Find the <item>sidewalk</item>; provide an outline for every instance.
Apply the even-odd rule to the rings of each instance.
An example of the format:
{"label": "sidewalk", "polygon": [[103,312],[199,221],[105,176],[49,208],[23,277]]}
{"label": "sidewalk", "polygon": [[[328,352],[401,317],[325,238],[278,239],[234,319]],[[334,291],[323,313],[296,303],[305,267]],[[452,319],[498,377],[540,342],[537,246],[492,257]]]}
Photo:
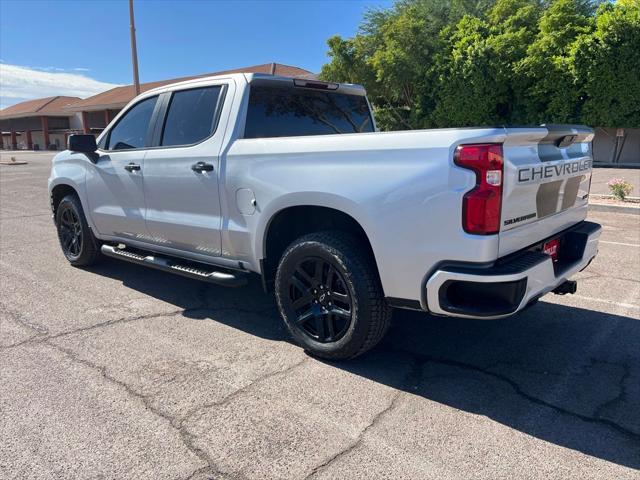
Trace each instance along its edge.
{"label": "sidewalk", "polygon": [[0,155],[5,156],[13,155],[14,156],[18,155],[33,154],[55,154],[60,152],[61,150],[56,151],[52,150],[10,150],[0,149]]}

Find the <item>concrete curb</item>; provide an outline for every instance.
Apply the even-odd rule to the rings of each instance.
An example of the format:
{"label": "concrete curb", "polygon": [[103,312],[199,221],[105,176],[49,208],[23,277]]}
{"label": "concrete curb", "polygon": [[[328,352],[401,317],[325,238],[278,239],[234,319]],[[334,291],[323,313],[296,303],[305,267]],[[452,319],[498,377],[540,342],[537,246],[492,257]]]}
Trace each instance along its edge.
{"label": "concrete curb", "polygon": [[640,215],[640,208],[636,207],[626,206],[622,206],[599,203],[591,203],[591,201],[588,205],[589,210],[601,212],[620,213]]}
{"label": "concrete curb", "polygon": [[[590,199],[598,200],[607,199],[613,199],[617,198],[613,195],[607,194],[600,194],[590,193],[589,195]],[[625,199],[627,200],[634,201],[640,203],[640,197],[634,196],[626,196]]]}

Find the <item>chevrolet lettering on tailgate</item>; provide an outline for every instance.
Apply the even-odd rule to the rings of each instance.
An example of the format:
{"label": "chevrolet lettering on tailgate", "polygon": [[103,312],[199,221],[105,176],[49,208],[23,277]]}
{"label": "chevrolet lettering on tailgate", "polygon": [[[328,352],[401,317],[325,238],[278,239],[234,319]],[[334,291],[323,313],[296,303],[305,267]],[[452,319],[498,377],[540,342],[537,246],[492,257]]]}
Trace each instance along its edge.
{"label": "chevrolet lettering on tailgate", "polygon": [[523,183],[535,181],[544,179],[548,179],[570,175],[580,172],[590,170],[592,165],[592,159],[584,159],[578,161],[559,163],[552,165],[546,165],[529,167],[518,170],[518,182]]}

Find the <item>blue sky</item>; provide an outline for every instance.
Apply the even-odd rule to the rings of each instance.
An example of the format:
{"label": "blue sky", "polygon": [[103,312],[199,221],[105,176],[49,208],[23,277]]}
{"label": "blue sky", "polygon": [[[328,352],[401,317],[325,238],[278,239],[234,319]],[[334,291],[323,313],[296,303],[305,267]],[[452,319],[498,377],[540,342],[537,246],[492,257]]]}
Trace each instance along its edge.
{"label": "blue sky", "polygon": [[[333,35],[353,36],[367,8],[389,7],[392,2],[384,0],[232,0],[134,0],[141,82],[177,77],[275,61],[304,68],[317,72],[326,60],[326,39]],[[129,38],[128,1],[124,0],[103,1],[99,0],[72,1],[0,0],[0,103],[4,107],[26,99],[59,94],[85,96],[119,85],[132,82]]]}

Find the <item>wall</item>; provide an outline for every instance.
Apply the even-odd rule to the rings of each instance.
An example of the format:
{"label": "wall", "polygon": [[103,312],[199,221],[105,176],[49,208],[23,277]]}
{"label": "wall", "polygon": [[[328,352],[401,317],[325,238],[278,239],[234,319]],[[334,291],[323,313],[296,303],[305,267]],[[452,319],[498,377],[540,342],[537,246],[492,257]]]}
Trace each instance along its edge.
{"label": "wall", "polygon": [[82,132],[82,114],[79,112],[70,117],[69,120],[69,128],[73,130],[78,130],[76,131]]}
{"label": "wall", "polygon": [[[603,164],[625,166],[640,166],[640,129],[619,129],[599,127],[595,129],[595,136],[593,144],[594,160],[596,164]],[[622,137],[617,135],[622,133]]]}
{"label": "wall", "polygon": [[105,123],[105,114],[103,110],[96,111],[86,112],[86,117],[90,130],[98,130],[100,131],[105,128],[106,124]]}
{"label": "wall", "polygon": [[43,133],[41,131],[37,132],[32,132],[32,139],[35,149],[35,145],[38,145],[39,149],[42,150],[45,148],[44,143],[44,137]]}
{"label": "wall", "polygon": [[61,151],[66,149],[65,133],[53,133],[51,134],[50,135],[50,144],[56,145],[57,146],[57,150]]}

